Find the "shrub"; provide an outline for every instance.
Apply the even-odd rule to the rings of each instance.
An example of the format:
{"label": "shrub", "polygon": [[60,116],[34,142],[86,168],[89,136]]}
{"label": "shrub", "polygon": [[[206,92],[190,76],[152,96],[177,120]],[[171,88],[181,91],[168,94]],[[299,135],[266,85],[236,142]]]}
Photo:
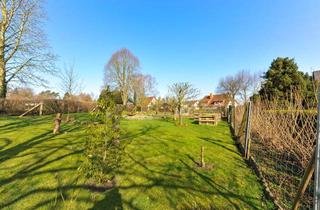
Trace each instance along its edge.
{"label": "shrub", "polygon": [[107,89],[104,94],[104,96],[100,97],[98,101],[97,106],[92,113],[93,120],[88,127],[87,132],[87,138],[85,150],[85,159],[81,167],[81,172],[82,170],[87,178],[92,178],[95,183],[104,183],[114,178],[114,169],[117,168],[120,162],[122,147],[120,143],[120,126],[121,108],[115,104],[114,98],[109,90]]}

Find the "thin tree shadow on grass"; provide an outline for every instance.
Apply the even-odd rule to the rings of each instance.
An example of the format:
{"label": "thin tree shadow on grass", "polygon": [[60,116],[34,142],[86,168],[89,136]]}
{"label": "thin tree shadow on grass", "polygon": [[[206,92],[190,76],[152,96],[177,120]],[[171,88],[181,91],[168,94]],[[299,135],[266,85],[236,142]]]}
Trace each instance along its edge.
{"label": "thin tree shadow on grass", "polygon": [[12,143],[12,140],[8,138],[0,138],[0,152],[3,148],[4,149]]}
{"label": "thin tree shadow on grass", "polygon": [[[189,166],[186,162],[180,159],[180,161],[184,167],[184,176],[172,173],[167,173],[165,167],[171,168],[171,164],[163,165],[163,172],[161,171],[150,169],[143,160],[139,161],[133,158],[132,166],[137,164],[149,172],[147,173],[142,173],[138,170],[130,170],[130,174],[131,174],[139,179],[145,180],[141,183],[137,183],[134,179],[127,177],[127,181],[125,185],[120,185],[108,192],[103,199],[95,204],[92,209],[121,209],[125,206],[131,209],[142,209],[135,205],[135,199],[139,194],[143,194],[151,199],[153,194],[149,194],[149,190],[156,188],[161,188],[164,192],[165,198],[169,201],[172,208],[177,208],[178,204],[180,209],[195,209],[192,207],[195,203],[190,199],[189,202],[183,201],[183,197],[212,196],[220,196],[224,198],[226,202],[226,206],[231,207],[232,205],[232,209],[239,209],[245,206],[251,209],[258,209],[256,206],[259,199],[254,197],[238,194],[229,190],[222,185],[217,183],[211,178],[203,172],[197,170],[193,167]],[[124,198],[121,196],[121,192],[129,191],[136,191],[138,194],[130,198]],[[194,178],[194,174],[204,181],[208,185],[205,187],[200,187],[198,182]],[[198,202],[196,205],[198,209],[206,209],[209,207],[205,206]],[[212,209],[215,209],[214,200],[210,205]],[[154,198],[155,199],[164,199],[159,197]],[[132,168],[129,164],[128,168]],[[190,178],[186,180],[187,176]],[[193,161],[195,160],[190,156]],[[122,172],[124,175],[126,172]]]}
{"label": "thin tree shadow on grass", "polygon": [[[32,148],[35,146],[47,141],[52,140],[52,138],[56,136],[57,135],[52,134],[52,131],[50,130],[31,138],[30,139],[23,142],[7,149],[0,151],[0,162],[2,163],[9,159],[14,158],[20,153]],[[68,128],[65,128],[65,131],[70,132],[71,132],[74,130],[78,129],[78,127],[73,127]]]}
{"label": "thin tree shadow on grass", "polygon": [[[240,153],[236,150],[236,148],[235,144],[222,141],[218,139],[203,137],[198,137],[203,140],[211,143],[217,146],[222,147],[222,148],[238,155],[240,155]],[[232,149],[225,145],[234,145],[234,147],[235,149]]]}
{"label": "thin tree shadow on grass", "polygon": [[247,196],[245,196],[234,193],[225,188],[221,185],[216,183],[216,182],[206,175],[198,171],[193,167],[190,167],[187,163],[180,159],[181,163],[183,163],[185,166],[187,168],[198,176],[203,180],[217,192],[217,194],[223,196],[228,202],[230,204],[236,209],[240,209],[240,207],[236,201],[237,200],[242,202],[251,207],[249,208],[251,209],[258,209],[253,202],[255,200],[257,200],[258,199],[253,197]]}
{"label": "thin tree shadow on grass", "polygon": [[0,133],[14,132],[26,127],[31,126],[46,124],[51,118],[53,123],[53,116],[44,116],[42,117],[38,117],[16,118],[18,117],[9,118],[9,120],[13,120],[15,121],[2,125],[0,125]]}
{"label": "thin tree shadow on grass", "polygon": [[[16,172],[13,174],[9,174],[5,176],[0,176],[0,186],[7,188],[7,193],[16,191],[16,189],[9,186],[19,184],[17,181],[27,179],[34,179],[31,178],[48,174],[64,173],[70,171],[75,171],[76,174],[77,165],[66,165],[65,167],[61,167],[45,169],[48,165],[63,161],[66,158],[80,154],[83,150],[79,136],[72,140],[68,139],[67,136],[53,135],[51,130],[49,130],[11,147],[0,151],[0,164],[2,167],[5,161],[13,160],[17,158],[22,158],[27,156],[31,156],[26,160],[25,158],[23,164],[17,161],[14,165],[11,164],[9,168]],[[34,196],[34,194],[45,192],[50,192],[56,190],[55,188],[45,188],[32,186],[30,191],[26,192],[20,191],[9,199],[5,200],[0,200],[0,208],[6,208],[29,196]],[[75,125],[64,126],[64,131],[69,132],[77,130],[80,127]],[[66,189],[79,188],[76,186],[65,186]],[[86,189],[90,186],[79,186]],[[2,168],[1,171],[9,167]]]}

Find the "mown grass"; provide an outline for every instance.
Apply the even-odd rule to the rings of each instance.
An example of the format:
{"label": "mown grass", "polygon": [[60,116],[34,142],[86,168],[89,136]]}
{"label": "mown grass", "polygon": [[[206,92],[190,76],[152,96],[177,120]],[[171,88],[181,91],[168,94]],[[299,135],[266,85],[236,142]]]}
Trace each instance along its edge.
{"label": "mown grass", "polygon": [[[85,140],[84,126],[80,123],[87,120],[88,115],[75,115],[77,121],[63,126],[62,134],[52,135],[53,121],[54,116],[30,117],[20,119],[13,117],[0,117],[0,208],[11,209],[127,209],[273,209],[273,204],[265,199],[261,185],[254,173],[247,167],[234,145],[227,123],[221,122],[217,127],[201,126],[189,122],[183,127],[177,127],[173,123],[159,120],[129,121],[123,120],[122,125],[123,130],[122,141],[125,146],[121,167],[116,171],[117,186],[105,192],[92,192],[84,179],[77,170],[82,158],[83,144]],[[196,167],[196,163],[199,159],[201,145],[205,146],[205,159],[207,163],[212,164],[213,168],[209,171]]]}

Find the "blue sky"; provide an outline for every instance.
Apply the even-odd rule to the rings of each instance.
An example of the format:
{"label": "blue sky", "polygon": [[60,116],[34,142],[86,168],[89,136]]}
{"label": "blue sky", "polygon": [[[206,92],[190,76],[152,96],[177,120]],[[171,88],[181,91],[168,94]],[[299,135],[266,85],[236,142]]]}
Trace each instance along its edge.
{"label": "blue sky", "polygon": [[[103,67],[114,51],[124,47],[128,48],[140,59],[142,72],[153,75],[158,83],[157,88],[162,96],[167,95],[167,87],[174,82],[188,81],[201,90],[202,95],[215,91],[220,78],[244,68],[253,71],[266,71],[273,59],[279,56],[286,56],[295,58],[301,70],[309,72],[315,69],[320,69],[320,0],[312,0],[206,0],[151,0],[47,0],[46,6],[48,17],[45,28],[52,49],[59,57],[57,65],[62,67],[64,63],[73,63],[84,83],[84,91],[97,95],[103,83]],[[52,82],[52,87],[56,86],[56,82]]]}

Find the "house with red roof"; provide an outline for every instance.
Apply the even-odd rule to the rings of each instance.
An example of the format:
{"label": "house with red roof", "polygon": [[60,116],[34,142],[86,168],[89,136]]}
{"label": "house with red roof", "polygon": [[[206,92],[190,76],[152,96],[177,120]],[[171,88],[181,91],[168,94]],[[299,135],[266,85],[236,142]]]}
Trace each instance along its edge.
{"label": "house with red roof", "polygon": [[[214,94],[210,93],[210,94],[203,97],[200,101],[199,106],[209,108],[226,108],[231,105],[232,105],[232,101],[228,95],[226,94]],[[237,107],[238,103],[236,100],[236,105]]]}

